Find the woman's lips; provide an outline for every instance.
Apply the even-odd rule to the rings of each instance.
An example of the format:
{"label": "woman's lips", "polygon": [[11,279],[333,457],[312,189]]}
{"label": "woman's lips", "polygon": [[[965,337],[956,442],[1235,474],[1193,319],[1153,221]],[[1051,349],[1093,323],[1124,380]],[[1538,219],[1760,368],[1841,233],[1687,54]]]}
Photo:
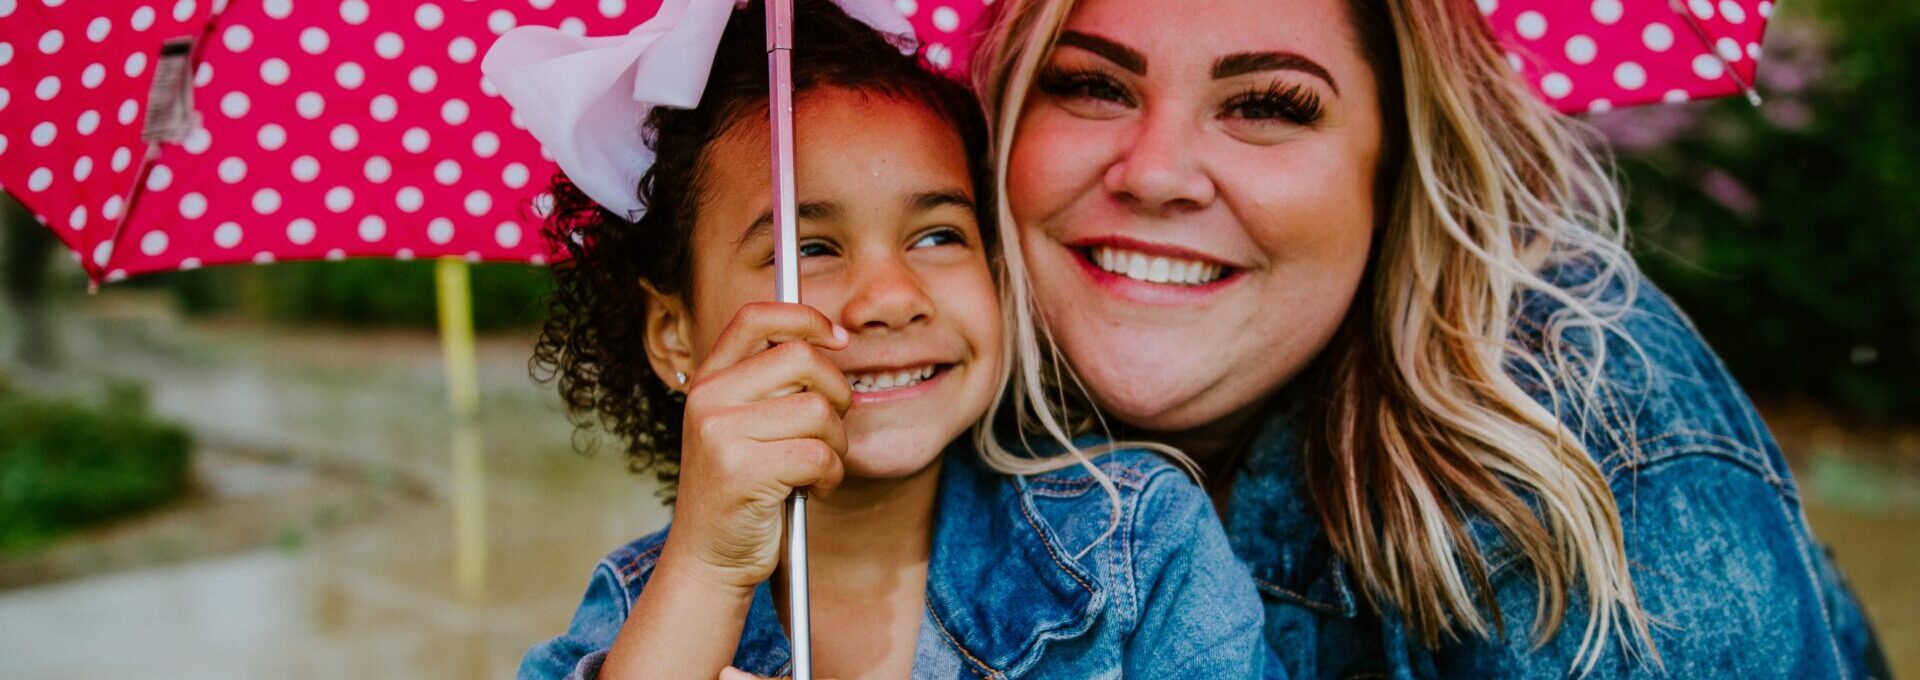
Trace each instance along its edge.
{"label": "woman's lips", "polygon": [[1069,245],[1068,248],[1097,287],[1122,298],[1152,304],[1191,304],[1210,297],[1240,279],[1244,270],[1180,249],[1103,239],[1098,241]]}

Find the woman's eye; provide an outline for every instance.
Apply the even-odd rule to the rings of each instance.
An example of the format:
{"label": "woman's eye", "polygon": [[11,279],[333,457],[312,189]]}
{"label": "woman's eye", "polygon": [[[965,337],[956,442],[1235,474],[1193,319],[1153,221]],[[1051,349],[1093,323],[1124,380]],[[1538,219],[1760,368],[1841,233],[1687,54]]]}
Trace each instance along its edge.
{"label": "woman's eye", "polygon": [[921,236],[912,244],[912,248],[934,247],[946,245],[957,245],[966,243],[964,237],[956,231],[951,229],[941,229]]}
{"label": "woman's eye", "polygon": [[1096,71],[1074,71],[1059,69],[1048,69],[1039,75],[1036,86],[1043,92],[1051,96],[1068,99],[1084,99],[1128,105],[1132,104],[1131,95],[1119,82],[1110,76]]}
{"label": "woman's eye", "polygon": [[798,256],[804,258],[822,256],[832,256],[838,252],[831,243],[819,241],[802,241],[796,248]]}
{"label": "woman's eye", "polygon": [[1320,120],[1324,112],[1322,104],[1317,94],[1305,87],[1297,84],[1287,85],[1277,83],[1261,88],[1248,90],[1229,99],[1221,108],[1228,117],[1257,122],[1279,122],[1300,125],[1312,125]]}

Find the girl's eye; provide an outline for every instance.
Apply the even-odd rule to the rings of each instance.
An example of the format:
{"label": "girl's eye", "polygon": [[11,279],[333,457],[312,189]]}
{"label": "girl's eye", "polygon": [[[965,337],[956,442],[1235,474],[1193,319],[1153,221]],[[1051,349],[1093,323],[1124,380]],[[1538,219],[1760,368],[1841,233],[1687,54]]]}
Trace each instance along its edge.
{"label": "girl's eye", "polygon": [[1250,89],[1227,100],[1222,107],[1223,113],[1229,117],[1260,123],[1290,123],[1295,125],[1310,126],[1318,122],[1325,112],[1319,96],[1306,86],[1295,84],[1272,83],[1263,88]]}
{"label": "girl's eye", "polygon": [[1050,68],[1043,71],[1038,77],[1036,85],[1044,94],[1065,99],[1082,99],[1126,105],[1133,105],[1132,95],[1114,78],[1100,71]]}
{"label": "girl's eye", "polygon": [[962,245],[966,242],[964,236],[952,228],[944,228],[922,235],[912,244],[912,248],[934,247],[948,245]]}
{"label": "girl's eye", "polygon": [[798,256],[803,258],[834,255],[838,252],[832,244],[824,241],[801,241],[796,247]]}

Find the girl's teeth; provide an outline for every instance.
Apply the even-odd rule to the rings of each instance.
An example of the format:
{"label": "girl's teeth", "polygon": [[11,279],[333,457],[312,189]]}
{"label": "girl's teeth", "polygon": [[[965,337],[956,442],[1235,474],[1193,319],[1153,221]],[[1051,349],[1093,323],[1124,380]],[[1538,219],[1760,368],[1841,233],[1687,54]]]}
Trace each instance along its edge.
{"label": "girl's teeth", "polygon": [[859,393],[873,392],[908,387],[919,383],[931,377],[937,371],[933,364],[919,368],[891,373],[873,374],[848,374],[847,378],[854,392]]}
{"label": "girl's teeth", "polygon": [[1197,261],[1157,256],[1150,257],[1142,253],[1127,251],[1115,248],[1100,247],[1092,251],[1092,261],[1104,271],[1139,281],[1178,285],[1202,285],[1218,280],[1224,269],[1219,265]]}

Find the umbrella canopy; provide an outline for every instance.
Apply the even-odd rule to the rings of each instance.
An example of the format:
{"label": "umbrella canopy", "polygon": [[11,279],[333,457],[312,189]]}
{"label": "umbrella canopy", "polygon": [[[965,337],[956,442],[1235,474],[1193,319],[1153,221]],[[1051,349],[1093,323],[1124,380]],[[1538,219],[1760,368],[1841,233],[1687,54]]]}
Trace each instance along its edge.
{"label": "umbrella canopy", "polygon": [[[548,25],[576,34],[619,34],[654,14],[659,0],[530,1],[510,3],[437,2],[426,0],[111,1],[0,0],[0,182],[66,242],[95,281],[216,264],[372,256],[405,258],[450,255],[476,260],[543,263],[549,254],[536,236],[546,180],[555,167],[481,75],[477,59],[500,33],[520,24]],[[960,27],[957,18],[931,8],[919,13],[928,35]],[[962,53],[958,46],[928,45],[938,56]]]}
{"label": "umbrella canopy", "polygon": [[1602,111],[1617,107],[1655,102],[1678,102],[1744,93],[1757,101],[1751,87],[1761,52],[1760,43],[1774,4],[1769,0],[1477,0],[1478,6],[1507,49],[1509,61],[1531,83],[1542,98],[1563,112]]}
{"label": "umbrella canopy", "polygon": [[[543,263],[551,255],[535,236],[551,163],[479,72],[478,58],[497,35],[518,24],[546,25],[585,35],[617,35],[656,13],[660,0],[534,0],[488,3],[423,0],[110,0],[0,0],[0,182],[72,247],[94,280],[223,263],[354,257],[462,256],[475,260]],[[1749,90],[1771,4],[1768,0],[1476,0],[1515,66],[1547,101],[1569,112],[1717,96]],[[962,75],[987,3],[980,0],[895,0],[893,5],[914,24],[927,62]]]}

